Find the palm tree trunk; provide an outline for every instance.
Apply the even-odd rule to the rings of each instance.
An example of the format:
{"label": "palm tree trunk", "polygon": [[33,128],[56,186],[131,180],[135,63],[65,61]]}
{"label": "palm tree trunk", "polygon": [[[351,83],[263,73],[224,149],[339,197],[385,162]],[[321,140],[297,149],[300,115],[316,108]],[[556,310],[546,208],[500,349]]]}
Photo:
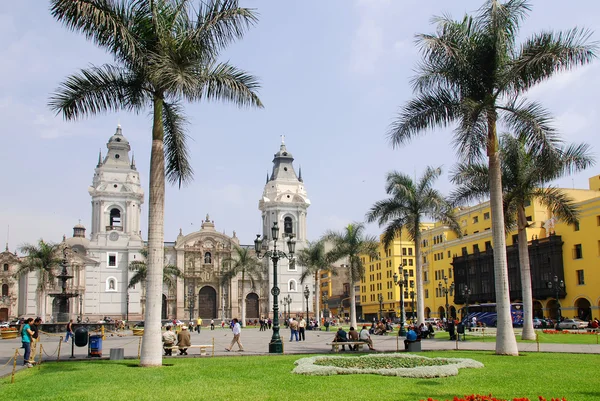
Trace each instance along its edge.
{"label": "palm tree trunk", "polygon": [[492,232],[494,247],[494,271],[497,313],[497,323],[496,354],[503,355],[518,355],[518,349],[511,320],[508,274],[503,210],[500,156],[498,150],[498,139],[496,133],[496,121],[495,115],[488,118],[488,148],[490,192],[490,205],[492,217]]}
{"label": "palm tree trunk", "polygon": [[149,198],[148,248],[145,319],[145,327],[141,352],[140,365],[148,367],[162,365],[161,326],[162,292],[163,274],[162,270],[164,255],[164,199],[165,195],[164,144],[164,131],[162,121],[163,101],[161,97],[155,96],[153,103],[153,132],[150,167]]}
{"label": "palm tree trunk", "polygon": [[357,324],[356,308],[355,289],[356,281],[355,281],[351,278],[350,296],[351,298],[351,323],[350,325],[355,328],[358,327]]}
{"label": "palm tree trunk", "polygon": [[527,224],[524,207],[519,204],[518,213],[518,239],[519,259],[521,279],[523,309],[524,310],[522,340],[535,340],[536,337],[533,325],[533,298],[532,293],[530,263],[528,251],[528,244],[526,228]]}
{"label": "palm tree trunk", "polygon": [[416,272],[416,279],[417,301],[417,324],[419,325],[424,322],[424,296],[422,263],[421,258],[421,248],[420,243],[421,239],[420,232],[420,227],[416,227],[417,232],[414,237],[415,244]]}
{"label": "palm tree trunk", "polygon": [[241,294],[241,311],[242,327],[246,328],[246,312],[245,303],[244,290],[245,270],[242,270]]}

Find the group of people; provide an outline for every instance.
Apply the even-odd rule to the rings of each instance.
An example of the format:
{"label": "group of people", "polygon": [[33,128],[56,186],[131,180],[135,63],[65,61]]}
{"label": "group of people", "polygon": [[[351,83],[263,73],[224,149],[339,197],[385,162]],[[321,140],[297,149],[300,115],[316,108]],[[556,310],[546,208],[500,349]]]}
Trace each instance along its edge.
{"label": "group of people", "polygon": [[290,339],[291,342],[295,338],[296,341],[305,341],[306,321],[302,316],[298,322],[294,317],[289,318],[288,326],[291,332]]}
{"label": "group of people", "polygon": [[[370,350],[375,350],[371,336],[370,332],[367,325],[363,325],[361,332],[357,332],[354,327],[351,326],[348,332],[347,332],[340,326],[335,335],[333,342],[345,343],[346,342],[363,342],[367,344]],[[348,346],[350,351],[358,351],[358,345],[353,345],[349,344]],[[345,345],[341,345],[341,351],[345,351]]]}
{"label": "group of people", "polygon": [[39,325],[43,322],[39,316],[34,319],[32,318],[28,318],[23,321],[19,331],[22,343],[22,347],[24,350],[23,365],[29,368],[33,366],[35,358],[36,347],[39,336]]}
{"label": "group of people", "polygon": [[264,331],[271,330],[272,326],[272,322],[271,318],[263,318],[262,316],[259,320],[260,327],[259,331]]}
{"label": "group of people", "polygon": [[162,335],[163,346],[166,356],[172,356],[173,347],[177,346],[179,351],[179,355],[188,355],[187,350],[191,345],[191,340],[190,333],[187,326],[183,325],[180,330],[177,334],[172,331],[172,326],[166,326],[166,330]]}

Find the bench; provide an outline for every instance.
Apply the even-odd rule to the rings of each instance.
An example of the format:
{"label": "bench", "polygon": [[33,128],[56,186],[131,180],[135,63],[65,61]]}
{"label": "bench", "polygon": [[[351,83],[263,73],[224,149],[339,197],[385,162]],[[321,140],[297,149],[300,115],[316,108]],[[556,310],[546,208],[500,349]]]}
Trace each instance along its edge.
{"label": "bench", "polygon": [[422,350],[421,345],[421,341],[408,342],[406,351],[409,352],[421,352]]}
{"label": "bench", "polygon": [[348,345],[349,346],[357,346],[357,351],[361,351],[364,344],[365,346],[366,344],[367,343],[360,341],[350,341],[346,342],[336,342],[326,343],[326,345],[331,345],[332,347],[332,352],[338,353],[339,351],[339,347]]}
{"label": "bench", "polygon": [[[194,348],[198,348],[199,350],[200,355],[203,356],[208,355],[207,350],[208,348],[212,348],[212,355],[210,356],[214,356],[214,344],[210,344],[212,345],[192,345],[186,348],[189,349]],[[175,345],[170,347],[164,347],[163,345],[163,349],[167,349],[176,351],[180,350],[178,346]]]}

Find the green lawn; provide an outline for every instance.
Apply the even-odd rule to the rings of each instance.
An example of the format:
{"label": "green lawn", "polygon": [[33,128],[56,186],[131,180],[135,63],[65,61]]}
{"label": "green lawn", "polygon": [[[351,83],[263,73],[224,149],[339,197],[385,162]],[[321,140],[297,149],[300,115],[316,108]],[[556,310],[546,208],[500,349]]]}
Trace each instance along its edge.
{"label": "green lawn", "polygon": [[[568,344],[599,344],[600,338],[598,334],[580,334],[570,333],[550,334],[544,333],[540,330],[535,330],[538,334],[538,341],[541,343]],[[484,333],[472,334],[468,331],[466,337],[467,341],[494,342],[496,341],[495,333],[491,335]],[[436,331],[435,339],[449,339],[449,333],[442,331]],[[517,342],[530,343],[535,343],[535,341],[529,341],[521,340],[520,331],[516,336]],[[461,341],[463,337],[461,334]]]}
{"label": "green lawn", "polygon": [[547,397],[565,397],[570,401],[599,400],[600,394],[596,381],[600,374],[599,355],[530,353],[515,357],[503,357],[484,352],[449,351],[445,352],[424,352],[424,356],[466,357],[480,361],[485,365],[485,369],[461,369],[458,376],[439,379],[414,379],[368,375],[354,375],[319,377],[292,375],[293,362],[304,356],[253,356],[177,359],[165,360],[171,365],[160,368],[139,368],[136,361],[93,361],[45,363],[39,371],[35,368],[19,372],[13,385],[8,378],[2,379],[0,386],[3,399],[12,400],[31,398],[38,400],[170,400],[178,399],[243,400],[350,400],[376,399],[416,401],[430,397],[444,400],[471,393],[491,394],[500,398],[528,397],[533,401],[540,395]]}

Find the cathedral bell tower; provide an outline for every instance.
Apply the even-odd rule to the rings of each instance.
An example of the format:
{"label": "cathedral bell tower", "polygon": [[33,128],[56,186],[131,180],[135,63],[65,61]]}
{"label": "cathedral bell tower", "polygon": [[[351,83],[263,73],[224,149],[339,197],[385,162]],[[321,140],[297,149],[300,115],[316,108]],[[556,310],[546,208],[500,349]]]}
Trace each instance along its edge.
{"label": "cathedral bell tower", "polygon": [[[307,209],[310,205],[300,170],[298,176],[293,166],[294,157],[287,150],[282,136],[282,142],[279,150],[274,156],[272,173],[267,178],[262,197],[258,204],[262,215],[262,228],[264,238],[269,240],[269,246],[272,247],[271,228],[276,221],[281,230],[277,244],[278,249],[287,252],[286,240],[289,234],[294,234],[296,241],[296,253],[307,245],[306,221]],[[305,314],[303,290],[300,278],[304,268],[297,263],[290,263],[287,259],[281,258],[278,264],[279,287],[281,291],[281,298],[289,294],[293,300],[290,306],[292,314]],[[272,265],[269,260],[269,288],[273,287]],[[314,295],[313,279],[309,277],[306,283]]]}

